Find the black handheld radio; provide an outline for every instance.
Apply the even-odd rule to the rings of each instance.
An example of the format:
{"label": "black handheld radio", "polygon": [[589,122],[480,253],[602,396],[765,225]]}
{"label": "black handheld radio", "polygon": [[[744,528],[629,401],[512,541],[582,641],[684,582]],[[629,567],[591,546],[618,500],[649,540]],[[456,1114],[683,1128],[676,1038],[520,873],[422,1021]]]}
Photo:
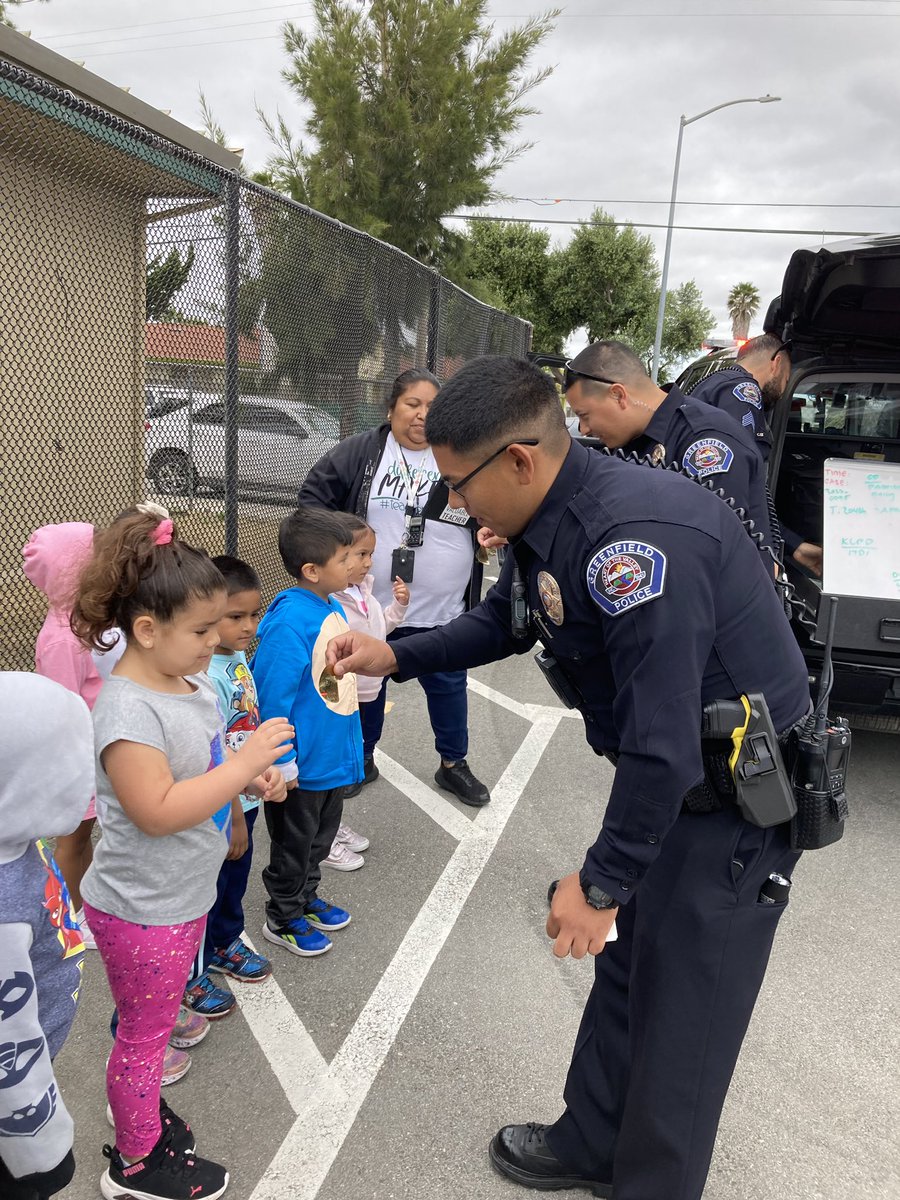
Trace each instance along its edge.
{"label": "black handheld radio", "polygon": [[851,746],[851,732],[845,718],[829,718],[827,711],[833,680],[832,654],[838,598],[829,594],[826,598],[830,604],[818,697],[814,711],[791,734],[792,784],[798,809],[791,826],[792,849],[809,850],[822,848],[835,842],[843,836],[848,807],[845,789]]}

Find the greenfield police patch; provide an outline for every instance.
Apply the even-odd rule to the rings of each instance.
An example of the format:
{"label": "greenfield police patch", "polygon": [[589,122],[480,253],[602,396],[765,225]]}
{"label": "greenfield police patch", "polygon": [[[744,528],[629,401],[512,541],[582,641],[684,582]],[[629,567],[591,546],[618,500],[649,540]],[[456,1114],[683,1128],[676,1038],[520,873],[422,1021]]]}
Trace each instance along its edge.
{"label": "greenfield police patch", "polygon": [[616,616],[634,607],[654,599],[663,594],[665,581],[667,561],[665,554],[654,546],[639,541],[618,541],[605,546],[591,558],[587,565],[586,580],[591,597],[604,612],[611,616]]}
{"label": "greenfield police patch", "polygon": [[762,399],[760,390],[757,383],[749,381],[745,381],[735,386],[732,393],[740,400],[749,404],[757,408],[762,408]]}
{"label": "greenfield police patch", "polygon": [[701,479],[710,474],[728,472],[734,458],[733,450],[725,443],[715,438],[706,438],[694,442],[683,455],[682,465],[688,473]]}

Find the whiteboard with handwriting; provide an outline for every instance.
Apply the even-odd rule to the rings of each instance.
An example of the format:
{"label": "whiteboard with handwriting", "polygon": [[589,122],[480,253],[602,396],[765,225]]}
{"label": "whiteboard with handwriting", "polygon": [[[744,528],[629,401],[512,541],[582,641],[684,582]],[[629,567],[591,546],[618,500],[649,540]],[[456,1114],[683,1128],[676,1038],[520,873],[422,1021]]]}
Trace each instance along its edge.
{"label": "whiteboard with handwriting", "polygon": [[900,600],[900,465],[867,460],[829,459],[824,462],[824,484],[823,591],[834,594]]}

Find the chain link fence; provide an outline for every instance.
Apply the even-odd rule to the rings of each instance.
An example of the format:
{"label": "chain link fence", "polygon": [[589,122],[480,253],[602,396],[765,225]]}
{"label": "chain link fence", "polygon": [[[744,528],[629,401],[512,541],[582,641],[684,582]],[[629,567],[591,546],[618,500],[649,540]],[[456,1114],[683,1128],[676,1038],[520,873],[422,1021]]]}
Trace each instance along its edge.
{"label": "chain link fence", "polygon": [[381,421],[393,377],[411,366],[428,367],[444,381],[476,354],[526,354],[532,331],[527,323],[484,305],[402,252],[257,185],[0,59],[0,482],[4,493],[0,537],[0,668],[25,670],[33,664],[33,642],[46,612],[44,596],[23,577],[21,549],[34,529],[46,523],[85,521],[101,526],[135,501],[153,499],[169,508],[186,540],[215,553],[238,553],[260,571],[266,601],[286,582],[276,549],[276,528],[309,468],[337,441]]}

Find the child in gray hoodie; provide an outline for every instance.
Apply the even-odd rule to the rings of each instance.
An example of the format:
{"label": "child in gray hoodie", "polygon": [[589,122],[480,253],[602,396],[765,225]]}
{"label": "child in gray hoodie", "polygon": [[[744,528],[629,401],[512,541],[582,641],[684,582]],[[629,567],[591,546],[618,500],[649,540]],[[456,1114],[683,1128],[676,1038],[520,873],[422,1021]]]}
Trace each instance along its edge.
{"label": "child in gray hoodie", "polygon": [[[0,785],[0,1194],[4,1200],[43,1200],[66,1187],[74,1174],[73,1123],[55,1084],[52,1062],[66,1038],[75,1013],[84,956],[81,935],[72,914],[67,889],[48,846],[37,838],[67,836],[78,827],[94,789],[94,762],[91,717],[84,701],[58,683],[30,673],[1,673],[0,678],[0,760],[5,764]],[[53,771],[45,770],[49,754],[53,756]]]}

